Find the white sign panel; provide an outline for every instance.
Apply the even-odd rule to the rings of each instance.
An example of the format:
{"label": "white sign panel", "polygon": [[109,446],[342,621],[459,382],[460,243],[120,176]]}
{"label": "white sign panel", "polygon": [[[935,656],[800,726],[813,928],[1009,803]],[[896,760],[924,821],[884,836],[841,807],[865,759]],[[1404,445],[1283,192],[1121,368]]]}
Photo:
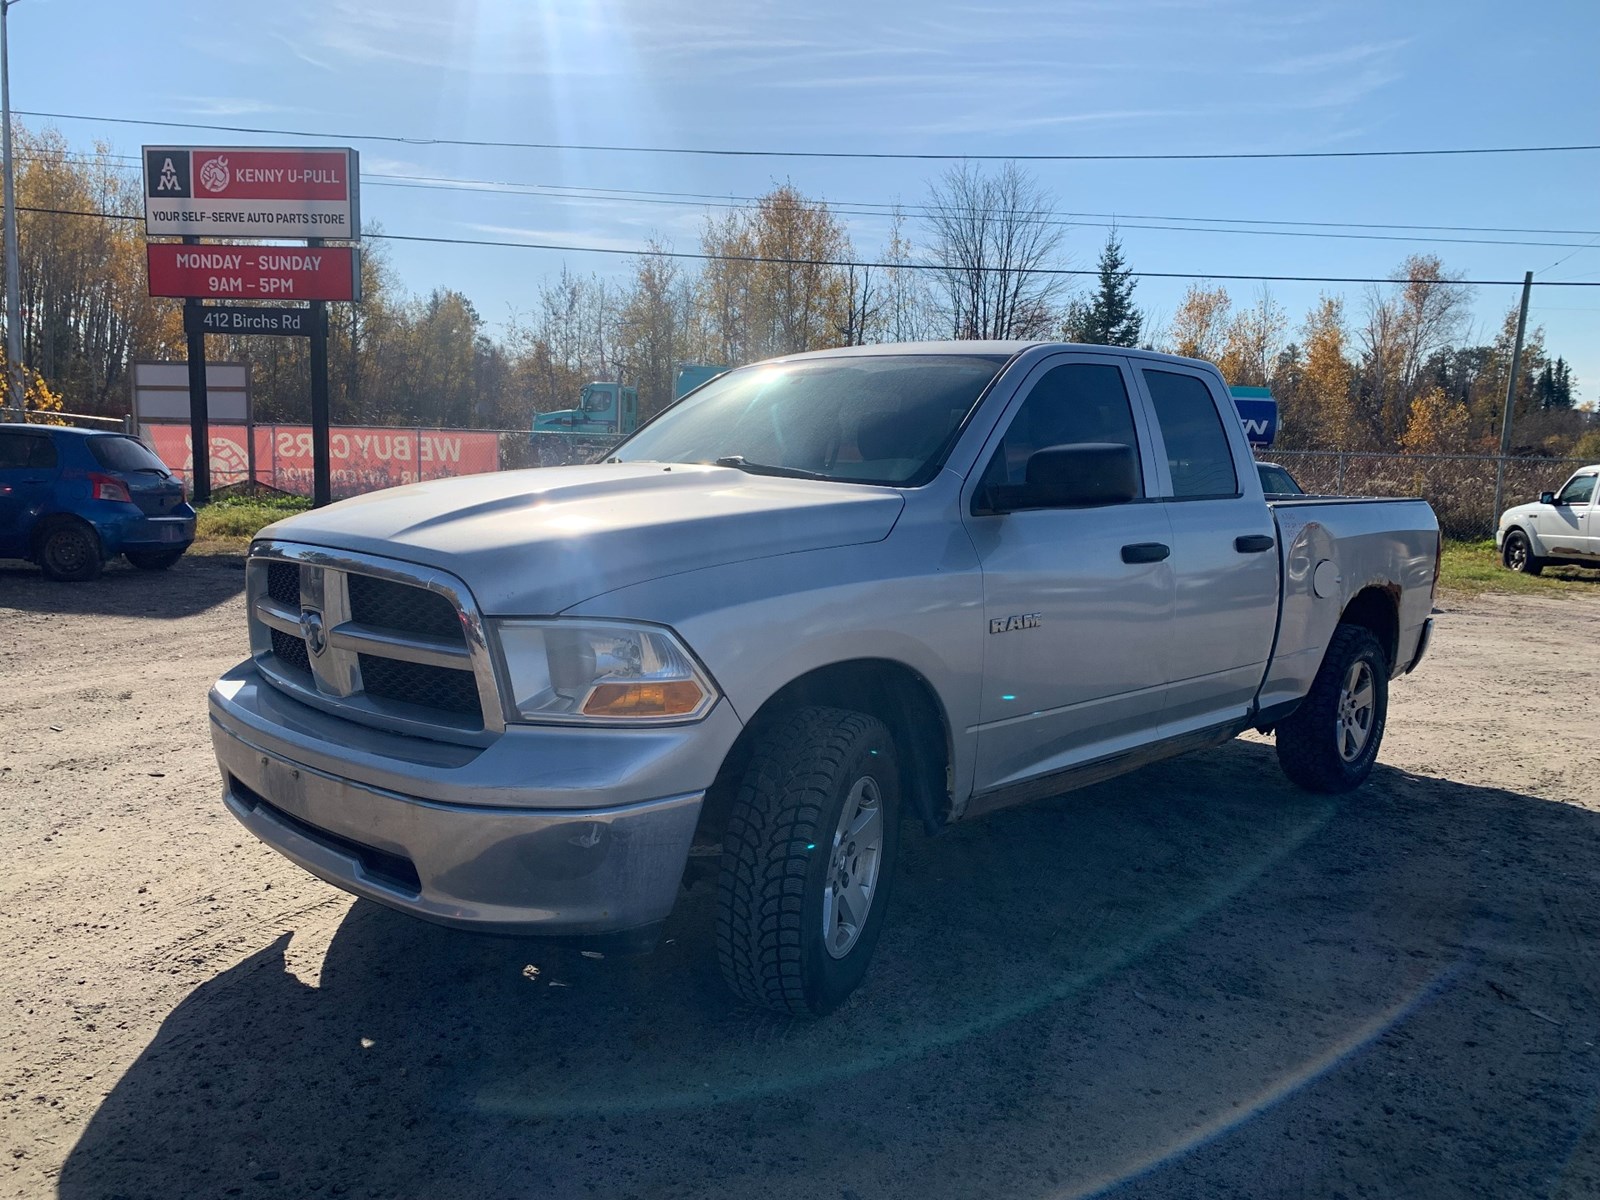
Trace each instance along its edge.
{"label": "white sign panel", "polygon": [[[140,362],[133,365],[133,410],[136,423],[169,421],[188,422],[191,416],[187,362]],[[207,363],[206,370],[208,419],[214,423],[245,424],[250,418],[248,365],[241,363]]]}
{"label": "white sign panel", "polygon": [[146,235],[278,239],[318,238],[359,240],[359,154],[348,148],[262,147],[149,147],[143,147]]}

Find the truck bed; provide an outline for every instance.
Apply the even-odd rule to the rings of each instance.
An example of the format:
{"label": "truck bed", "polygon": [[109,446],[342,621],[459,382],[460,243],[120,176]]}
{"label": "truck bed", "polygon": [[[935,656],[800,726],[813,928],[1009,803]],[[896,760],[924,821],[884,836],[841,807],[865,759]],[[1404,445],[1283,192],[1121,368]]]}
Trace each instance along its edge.
{"label": "truck bed", "polygon": [[1424,624],[1431,612],[1439,545],[1437,519],[1424,500],[1331,496],[1309,496],[1268,500],[1278,530],[1281,571],[1280,620],[1277,646],[1259,697],[1263,712],[1305,696],[1341,613],[1365,590],[1376,589],[1398,600],[1399,620],[1391,648],[1393,674],[1403,673],[1414,660]]}

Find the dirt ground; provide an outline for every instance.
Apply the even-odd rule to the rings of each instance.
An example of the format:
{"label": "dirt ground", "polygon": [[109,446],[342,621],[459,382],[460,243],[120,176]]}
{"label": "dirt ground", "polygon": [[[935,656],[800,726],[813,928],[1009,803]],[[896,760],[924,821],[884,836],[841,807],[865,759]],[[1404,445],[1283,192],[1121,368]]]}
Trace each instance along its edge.
{"label": "dirt ground", "polygon": [[0,564],[0,818],[9,853],[0,881],[0,1196],[116,1197],[891,1197],[1590,1196],[1600,1184],[1600,602],[1493,597],[1445,601],[1425,669],[1398,684],[1379,768],[1359,794],[1332,800],[1294,791],[1259,738],[927,838],[911,836],[877,961],[864,989],[833,1018],[808,1026],[737,1009],[722,991],[708,952],[709,890],[690,892],[654,957],[595,961],[542,945],[442,932],[325,887],[249,838],[221,808],[203,701],[210,679],[243,655],[242,572],[235,558],[188,559],[166,576],[114,569],[94,585],[51,586],[29,568]]}

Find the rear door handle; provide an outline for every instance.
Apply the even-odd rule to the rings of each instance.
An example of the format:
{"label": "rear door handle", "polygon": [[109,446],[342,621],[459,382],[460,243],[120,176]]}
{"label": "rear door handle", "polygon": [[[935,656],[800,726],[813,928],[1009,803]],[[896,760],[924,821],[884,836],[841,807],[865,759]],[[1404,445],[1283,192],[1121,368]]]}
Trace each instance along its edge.
{"label": "rear door handle", "polygon": [[1263,552],[1273,549],[1276,545],[1275,539],[1269,535],[1246,535],[1237,537],[1234,542],[1236,551],[1243,553],[1256,553]]}
{"label": "rear door handle", "polygon": [[1138,543],[1123,546],[1121,550],[1122,562],[1130,564],[1155,563],[1167,559],[1171,552],[1170,547],[1161,543]]}

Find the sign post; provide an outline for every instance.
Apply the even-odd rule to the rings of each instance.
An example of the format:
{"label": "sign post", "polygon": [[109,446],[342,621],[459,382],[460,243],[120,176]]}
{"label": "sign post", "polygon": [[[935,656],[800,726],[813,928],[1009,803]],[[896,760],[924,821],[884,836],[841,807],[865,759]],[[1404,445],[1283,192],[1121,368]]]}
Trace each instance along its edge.
{"label": "sign post", "polygon": [[[352,149],[317,147],[148,147],[143,148],[146,237],[180,237],[183,243],[147,243],[149,294],[185,299],[194,500],[204,504],[210,497],[209,445],[204,338],[207,333],[296,335],[310,337],[313,498],[318,507],[331,501],[326,301],[360,301],[359,248],[326,245],[324,240],[359,241],[359,158]],[[305,301],[307,307],[204,306],[203,299]],[[305,247],[236,244],[239,240],[275,241],[305,238]],[[234,245],[201,245],[201,237],[234,239]]]}
{"label": "sign post", "polygon": [[[204,337],[201,332],[192,331],[187,333],[187,350],[192,458],[191,494],[194,503],[203,505],[210,501],[209,424],[206,384],[206,367]],[[200,299],[191,297],[184,300],[186,329],[189,325],[190,314],[201,308]],[[198,245],[199,237],[184,237],[184,245]]]}
{"label": "sign post", "polygon": [[[330,417],[327,353],[327,323],[326,302],[320,299],[311,301],[310,363],[311,375],[311,417],[313,444],[313,507],[321,507],[331,503],[331,473],[329,449]],[[321,239],[308,239],[308,247],[321,247]]]}

